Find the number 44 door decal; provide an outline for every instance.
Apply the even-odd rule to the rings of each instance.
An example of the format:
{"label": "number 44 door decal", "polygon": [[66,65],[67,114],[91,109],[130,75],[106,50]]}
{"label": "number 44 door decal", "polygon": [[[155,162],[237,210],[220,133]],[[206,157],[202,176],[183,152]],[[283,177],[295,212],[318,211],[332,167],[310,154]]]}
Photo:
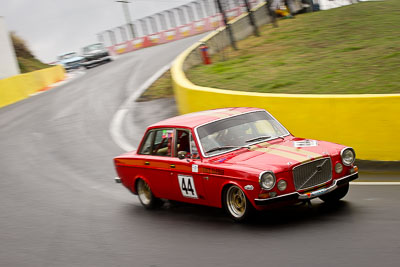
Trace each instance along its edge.
{"label": "number 44 door decal", "polygon": [[184,197],[194,198],[196,199],[198,198],[195,187],[194,181],[192,176],[182,175],[178,175],[179,184],[181,192]]}

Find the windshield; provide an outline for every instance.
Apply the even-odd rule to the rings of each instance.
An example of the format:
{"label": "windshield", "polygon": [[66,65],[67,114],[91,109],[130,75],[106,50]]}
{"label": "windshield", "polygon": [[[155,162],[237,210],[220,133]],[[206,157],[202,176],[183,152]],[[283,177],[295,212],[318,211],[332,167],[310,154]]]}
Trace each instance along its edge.
{"label": "windshield", "polygon": [[85,54],[86,53],[87,53],[91,51],[99,50],[103,50],[104,47],[103,46],[101,43],[97,43],[99,44],[94,44],[86,47],[85,46],[83,50]]}
{"label": "windshield", "polygon": [[266,112],[262,111],[257,111],[216,121],[197,128],[197,132],[202,150],[205,156],[211,156],[227,152],[242,147],[283,136],[290,134],[282,125]]}
{"label": "windshield", "polygon": [[76,57],[78,55],[75,53],[70,53],[63,55],[59,56],[60,61],[61,60],[64,60]]}

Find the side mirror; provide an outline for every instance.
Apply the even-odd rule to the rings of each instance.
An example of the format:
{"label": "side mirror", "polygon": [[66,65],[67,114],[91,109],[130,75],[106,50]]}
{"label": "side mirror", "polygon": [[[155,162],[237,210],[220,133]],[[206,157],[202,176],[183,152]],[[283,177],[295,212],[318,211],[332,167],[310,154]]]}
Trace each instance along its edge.
{"label": "side mirror", "polygon": [[178,158],[181,159],[181,160],[186,158],[187,152],[185,151],[179,151],[178,154]]}

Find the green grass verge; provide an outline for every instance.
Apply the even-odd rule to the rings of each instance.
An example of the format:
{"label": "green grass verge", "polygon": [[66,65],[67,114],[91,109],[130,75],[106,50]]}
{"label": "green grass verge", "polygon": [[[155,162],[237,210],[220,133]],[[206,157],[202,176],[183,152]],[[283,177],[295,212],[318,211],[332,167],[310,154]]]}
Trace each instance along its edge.
{"label": "green grass verge", "polygon": [[17,58],[21,73],[25,73],[29,72],[46,68],[52,67],[51,65],[45,64],[35,58],[31,57],[27,58],[19,57]]}
{"label": "green grass verge", "polygon": [[188,78],[195,84],[203,86],[234,90],[270,93],[348,94],[352,93],[359,94],[400,93],[400,0],[387,0],[383,2],[365,2],[330,10],[300,15],[290,20],[280,20],[278,28],[272,28],[270,24],[260,27],[261,37],[250,37],[238,43],[239,50],[234,51],[230,48],[225,49],[223,57],[217,53],[212,59],[214,64],[197,66],[187,73]]}
{"label": "green grass verge", "polygon": [[146,90],[136,101],[139,102],[149,101],[157,99],[169,97],[173,97],[174,96],[173,91],[170,71],[168,71],[165,73]]}

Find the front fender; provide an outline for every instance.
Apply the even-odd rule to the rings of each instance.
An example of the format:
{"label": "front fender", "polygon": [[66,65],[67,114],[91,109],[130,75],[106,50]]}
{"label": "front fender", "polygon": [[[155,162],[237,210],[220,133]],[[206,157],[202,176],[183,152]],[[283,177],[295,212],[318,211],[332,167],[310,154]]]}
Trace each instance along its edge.
{"label": "front fender", "polygon": [[240,181],[231,180],[229,181],[225,181],[222,186],[220,190],[220,206],[218,207],[223,207],[224,195],[226,191],[229,186],[235,185],[239,187],[244,193],[249,202],[251,203],[254,208],[258,208],[257,207],[254,200],[256,199],[258,195],[257,190],[258,183],[257,183],[253,181],[246,180]]}

